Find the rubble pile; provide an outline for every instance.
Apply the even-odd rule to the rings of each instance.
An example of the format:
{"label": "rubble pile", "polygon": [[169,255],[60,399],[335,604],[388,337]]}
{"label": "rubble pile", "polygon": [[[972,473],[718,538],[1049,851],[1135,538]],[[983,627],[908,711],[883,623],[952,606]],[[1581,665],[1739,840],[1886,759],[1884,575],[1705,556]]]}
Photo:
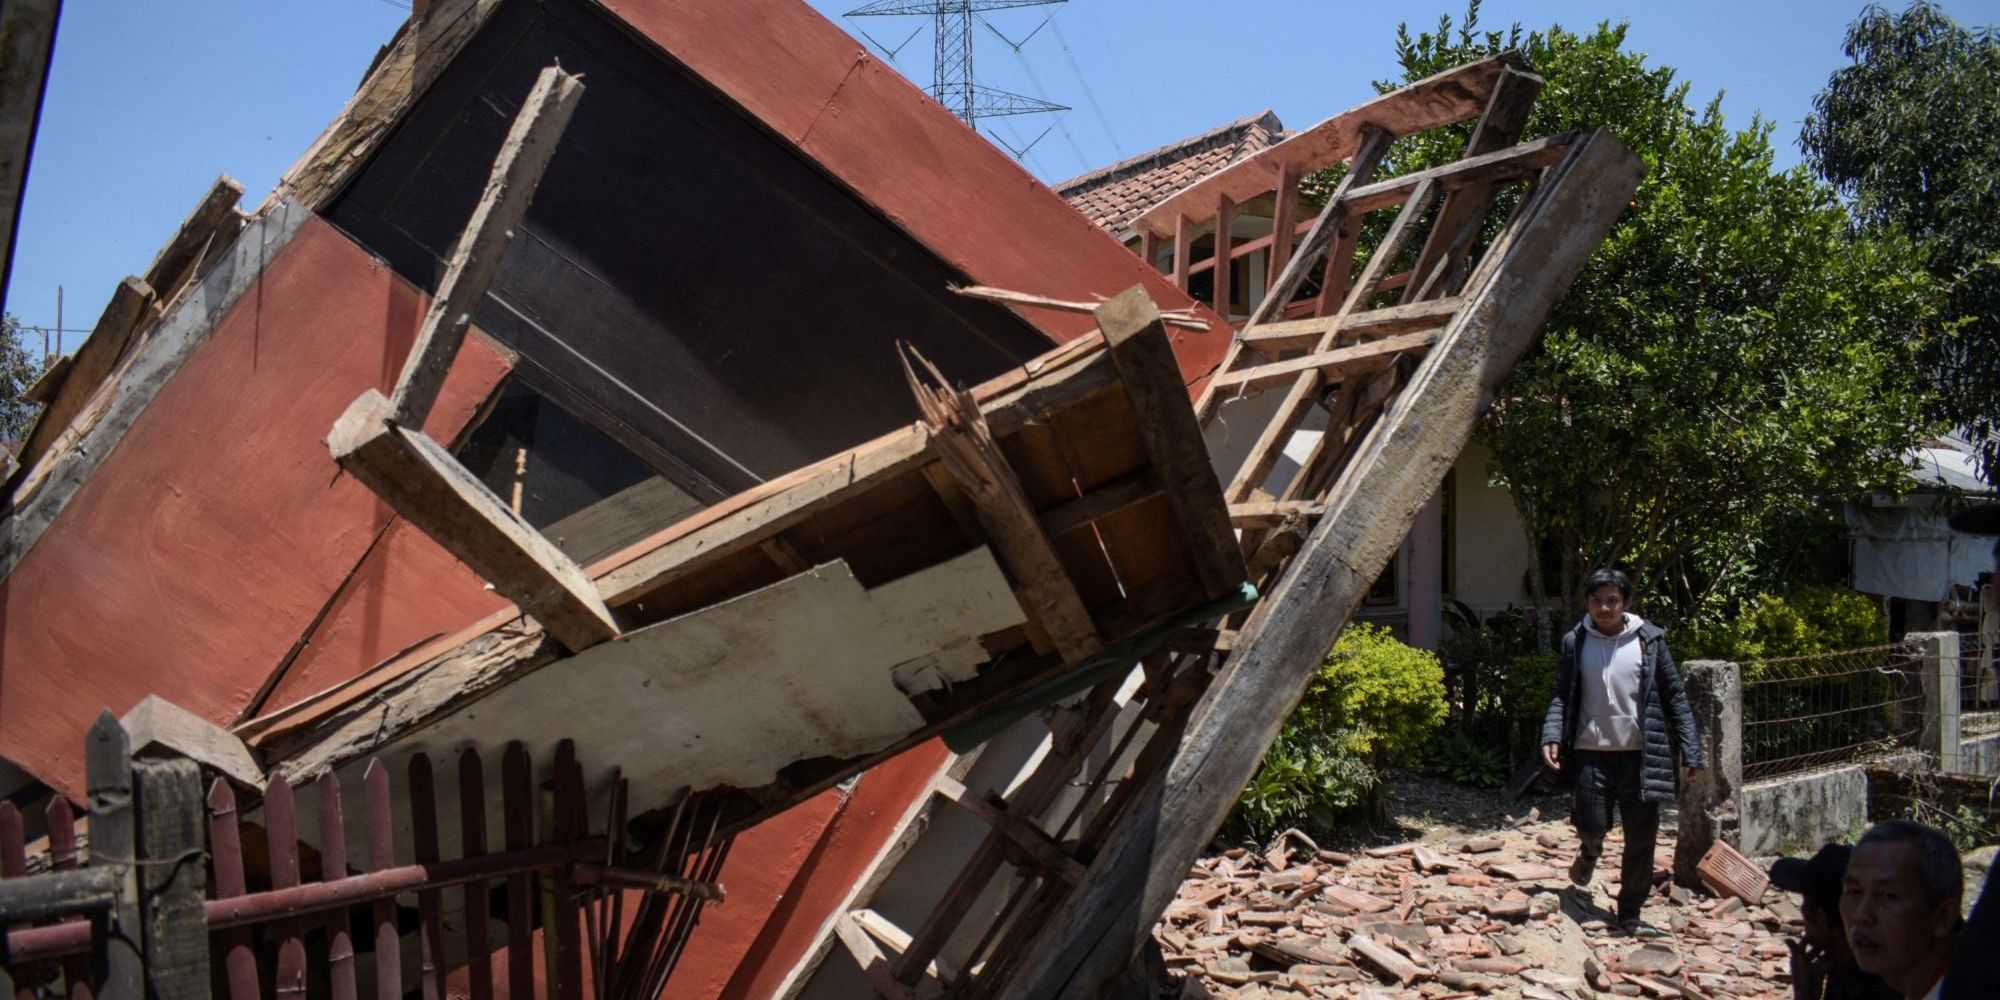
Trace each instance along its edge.
{"label": "rubble pile", "polygon": [[[1186,977],[1184,996],[1317,997],[1383,1000],[1397,996],[1447,1000],[1487,996],[1550,1000],[1586,1000],[1598,996],[1642,997],[1657,1000],[1779,1000],[1789,997],[1787,937],[1800,932],[1797,905],[1774,887],[1753,904],[1672,886],[1669,869],[1658,867],[1644,917],[1662,936],[1646,941],[1623,935],[1614,925],[1616,862],[1622,850],[1616,833],[1589,891],[1570,890],[1566,872],[1576,845],[1566,823],[1539,823],[1533,814],[1496,833],[1370,849],[1353,854],[1322,850],[1303,834],[1288,830],[1263,854],[1240,848],[1198,861],[1155,932],[1169,968]],[[1671,829],[1667,829],[1655,858],[1672,858]]]}

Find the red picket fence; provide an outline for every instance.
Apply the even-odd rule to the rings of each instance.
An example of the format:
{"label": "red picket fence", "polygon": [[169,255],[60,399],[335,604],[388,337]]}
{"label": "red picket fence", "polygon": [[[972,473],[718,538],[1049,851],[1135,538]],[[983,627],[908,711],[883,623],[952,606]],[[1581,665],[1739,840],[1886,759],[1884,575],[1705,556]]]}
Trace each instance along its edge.
{"label": "red picket fence", "polygon": [[[165,978],[153,967],[164,960],[186,967],[194,959],[151,947],[172,937],[173,907],[141,891],[138,909],[7,930],[4,964],[18,998],[64,991],[71,997],[124,994],[124,989],[104,990],[107,952],[120,940],[145,943],[140,961],[155,984],[175,978],[239,1000],[270,995],[356,998],[364,963],[372,972],[374,997],[401,997],[406,989],[399,896],[415,895],[416,984],[428,1000],[446,995],[447,975],[469,996],[525,998],[536,995],[538,946],[544,951],[538,978],[558,1000],[657,996],[706,905],[723,895],[714,881],[729,843],[716,835],[716,814],[684,804],[674,815],[650,868],[627,867],[619,836],[591,835],[582,770],[569,740],[556,749],[548,822],[539,825],[532,761],[520,743],[509,746],[501,762],[499,850],[489,850],[487,773],[477,750],[461,752],[457,764],[459,857],[440,858],[438,799],[432,760],[422,753],[410,758],[404,789],[414,858],[398,864],[390,774],[378,760],[369,762],[360,785],[365,842],[351,851],[343,818],[351,801],[333,772],[313,781],[318,838],[300,844],[293,790],[281,774],[263,788],[261,826],[239,816],[236,790],[217,777],[203,800],[147,802],[148,781],[138,782],[141,835],[132,856],[140,885],[158,882],[155,867],[184,865],[201,851],[198,832],[191,845],[149,844],[149,810],[201,809],[205,814],[208,865],[194,867],[195,905],[180,908],[203,926],[178,932],[206,934],[211,954]],[[0,809],[0,891],[0,928],[22,917],[47,919],[56,903],[4,905],[37,887],[12,881],[30,878],[20,812],[6,803]],[[73,872],[79,863],[74,815],[59,799],[46,810],[48,869]],[[463,917],[449,941],[444,918],[447,892],[456,893]],[[602,829],[624,828],[622,789],[613,793]],[[496,891],[504,898],[504,931],[495,935],[490,916]],[[93,867],[114,867],[119,853],[106,851]],[[367,929],[361,950],[354,939],[357,927]],[[202,898],[202,875],[213,894]]]}

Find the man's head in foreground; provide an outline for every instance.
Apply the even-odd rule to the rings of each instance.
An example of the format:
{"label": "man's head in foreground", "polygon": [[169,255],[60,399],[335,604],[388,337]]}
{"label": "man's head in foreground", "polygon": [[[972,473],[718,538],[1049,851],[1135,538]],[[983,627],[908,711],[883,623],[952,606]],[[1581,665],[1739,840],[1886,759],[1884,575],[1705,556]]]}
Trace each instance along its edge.
{"label": "man's head in foreground", "polygon": [[1959,932],[1963,878],[1959,857],[1949,839],[1931,827],[1908,820],[1892,820],[1875,825],[1860,838],[1847,861],[1839,910],[1857,966],[1874,974],[1911,1000],[1924,996],[1948,967]]}

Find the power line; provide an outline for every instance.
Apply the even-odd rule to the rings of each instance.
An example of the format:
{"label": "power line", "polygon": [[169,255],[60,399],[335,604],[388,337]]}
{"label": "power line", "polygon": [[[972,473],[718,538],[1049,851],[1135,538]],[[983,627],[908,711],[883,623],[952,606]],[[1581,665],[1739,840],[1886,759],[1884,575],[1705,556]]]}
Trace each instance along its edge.
{"label": "power line", "polygon": [[982,11],[1063,3],[1067,0],[875,0],[842,15],[848,17],[902,15],[926,15],[932,19],[934,42],[934,74],[930,94],[950,111],[977,131],[980,119],[1003,116],[1069,110],[1064,106],[979,85],[973,75],[973,16]]}
{"label": "power line", "polygon": [[[1112,129],[1102,107],[1094,95],[1082,70],[1058,24],[1051,23],[1052,30],[1084,93],[1087,101],[1104,129],[1113,146],[1118,158],[1123,159],[1125,155],[1123,148]],[[1051,22],[1055,19],[1051,16]]]}
{"label": "power line", "polygon": [[[1049,25],[1054,18],[1053,13],[1018,43],[1009,38],[983,16],[980,21],[986,28],[1010,47],[1035,90],[1037,97],[1046,100],[1048,90],[1034,71],[1022,48],[1044,26]],[[1060,132],[1084,170],[1090,169],[1091,163],[1079,146],[1064,122],[1067,112],[1058,112],[1054,126]]]}

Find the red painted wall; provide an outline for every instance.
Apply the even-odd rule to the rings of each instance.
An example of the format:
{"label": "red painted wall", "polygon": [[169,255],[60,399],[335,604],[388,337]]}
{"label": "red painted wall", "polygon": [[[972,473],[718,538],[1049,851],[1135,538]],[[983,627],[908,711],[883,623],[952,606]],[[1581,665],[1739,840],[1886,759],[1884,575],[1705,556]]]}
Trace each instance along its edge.
{"label": "red painted wall", "polygon": [[[322,438],[361,390],[391,387],[428,302],[423,295],[316,218],[303,226],[148,406],[0,588],[0,753],[73,800],[82,799],[82,735],[103,707],[120,714],[152,692],[220,724],[244,708],[358,563],[393,515],[366,487],[338,473]],[[491,595],[460,593],[451,583],[470,575],[425,538],[400,547],[398,573],[441,578],[446,585],[395,592],[400,621],[416,616],[455,627]],[[455,435],[509,368],[504,358],[469,338],[426,428],[440,439]],[[345,642],[348,672],[358,672],[409,643],[396,627],[358,624]],[[367,604],[376,584],[363,580],[354,600]]]}

